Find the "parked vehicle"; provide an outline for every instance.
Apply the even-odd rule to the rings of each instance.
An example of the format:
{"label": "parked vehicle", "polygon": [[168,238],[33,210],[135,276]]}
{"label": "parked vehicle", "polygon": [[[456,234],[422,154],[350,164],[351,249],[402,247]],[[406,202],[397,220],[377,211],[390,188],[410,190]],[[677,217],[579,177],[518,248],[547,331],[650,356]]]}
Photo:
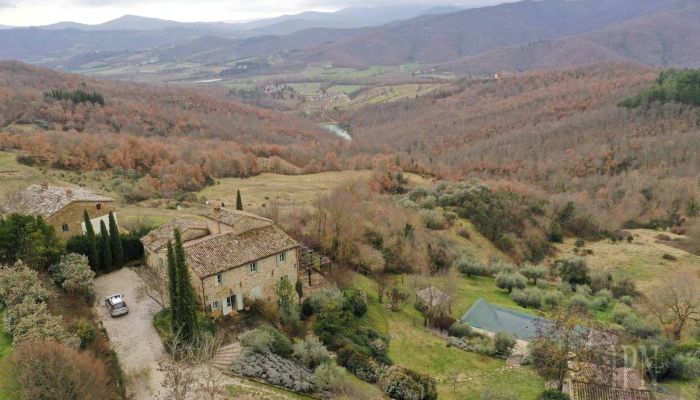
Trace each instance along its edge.
{"label": "parked vehicle", "polygon": [[124,300],[124,296],[120,294],[114,294],[116,295],[111,295],[105,298],[105,304],[111,316],[114,317],[128,313],[128,308]]}

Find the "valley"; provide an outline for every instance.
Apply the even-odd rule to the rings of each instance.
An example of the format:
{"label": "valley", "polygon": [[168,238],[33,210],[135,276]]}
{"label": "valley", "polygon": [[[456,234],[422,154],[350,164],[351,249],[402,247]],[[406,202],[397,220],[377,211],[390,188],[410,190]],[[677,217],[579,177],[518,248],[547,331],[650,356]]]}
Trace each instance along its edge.
{"label": "valley", "polygon": [[[291,400],[695,400],[700,386],[700,37],[700,6],[692,0],[464,0],[452,5],[433,0],[399,2],[236,3],[213,0],[196,9],[190,1],[80,3],[56,0],[72,13],[69,21],[51,4],[0,3],[0,399],[89,400]],[[55,21],[30,16],[35,9],[56,11]]]}

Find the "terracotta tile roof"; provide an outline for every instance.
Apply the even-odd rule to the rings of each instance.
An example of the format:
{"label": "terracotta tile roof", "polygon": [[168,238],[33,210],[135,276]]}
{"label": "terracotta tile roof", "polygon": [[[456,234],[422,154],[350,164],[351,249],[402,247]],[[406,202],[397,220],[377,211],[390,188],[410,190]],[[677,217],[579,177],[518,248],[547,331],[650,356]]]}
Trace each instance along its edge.
{"label": "terracotta tile roof", "polygon": [[594,364],[586,363],[579,364],[579,371],[572,373],[571,384],[571,400],[651,400],[651,392],[647,389],[643,378],[639,371],[631,368],[619,367],[614,369],[602,367]]}
{"label": "terracotta tile roof", "polygon": [[646,385],[640,372],[632,368],[622,367],[612,368],[589,363],[578,363],[574,365],[577,371],[572,373],[572,380],[583,382],[591,382],[618,387],[636,389],[646,389]]}
{"label": "terracotta tile roof", "polygon": [[273,221],[248,212],[237,210],[229,210],[225,208],[221,208],[217,210],[211,209],[201,215],[206,218],[226,225],[232,228],[234,233],[242,233],[250,230],[272,225],[275,223]]}
{"label": "terracotta tile roof", "polygon": [[280,252],[298,247],[298,243],[278,227],[273,224],[241,233],[232,232],[220,235],[202,238],[185,244],[185,251],[188,264],[197,275],[201,278],[244,265],[257,260],[271,256]]}
{"label": "terracotta tile roof", "polygon": [[652,400],[651,392],[649,390],[628,388],[609,386],[594,383],[571,381],[571,400]]}
{"label": "terracotta tile roof", "polygon": [[71,203],[77,201],[106,202],[114,201],[113,199],[82,188],[66,187],[33,184],[29,186],[15,197],[6,201],[3,208],[5,213],[18,212],[34,215],[41,215],[47,217],[56,213]]}
{"label": "terracotta tile roof", "polygon": [[176,228],[180,230],[183,242],[186,242],[208,236],[209,232],[206,221],[198,218],[188,217],[190,218],[177,218],[148,233],[148,234],[141,238],[141,241],[145,246],[154,251],[158,251],[165,247],[168,241],[174,239],[174,231]]}

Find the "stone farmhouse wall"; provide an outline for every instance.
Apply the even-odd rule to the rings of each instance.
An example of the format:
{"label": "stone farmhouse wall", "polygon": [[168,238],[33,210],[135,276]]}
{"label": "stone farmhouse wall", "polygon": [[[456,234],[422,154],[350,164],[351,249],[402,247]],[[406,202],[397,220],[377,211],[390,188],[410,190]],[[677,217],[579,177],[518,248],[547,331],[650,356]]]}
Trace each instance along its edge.
{"label": "stone farmhouse wall", "polygon": [[[74,236],[78,236],[83,234],[84,210],[87,210],[91,219],[106,216],[110,211],[115,212],[115,203],[112,201],[102,202],[86,201],[74,201],[46,219],[47,223],[54,227],[58,237],[62,239],[67,240]],[[99,228],[96,232],[99,233]]]}

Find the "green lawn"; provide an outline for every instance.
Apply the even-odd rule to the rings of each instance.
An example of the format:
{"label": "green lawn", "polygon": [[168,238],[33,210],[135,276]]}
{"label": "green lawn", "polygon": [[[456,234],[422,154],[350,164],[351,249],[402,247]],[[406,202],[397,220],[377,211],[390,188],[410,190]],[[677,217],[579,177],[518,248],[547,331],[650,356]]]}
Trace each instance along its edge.
{"label": "green lawn", "polygon": [[664,381],[660,382],[660,385],[669,390],[675,393],[683,400],[694,400],[698,398],[697,396],[700,395],[700,378],[697,378],[693,381]]}
{"label": "green lawn", "polygon": [[4,316],[2,311],[0,314],[0,400],[7,400],[16,399],[20,397],[18,384],[14,375],[13,365],[10,360],[10,356],[12,352],[12,339],[10,335],[4,332],[3,327]]}
{"label": "green lawn", "polygon": [[[487,357],[446,346],[446,342],[423,328],[421,315],[413,306],[410,300],[400,312],[392,312],[378,302],[375,283],[364,276],[356,275],[355,284],[367,292],[369,309],[364,322],[382,332],[391,336],[390,350],[389,354],[394,362],[437,378],[440,399],[479,399],[481,391],[495,387],[504,388],[503,382],[508,382],[507,390],[522,399],[534,399],[543,388],[543,382],[531,369],[523,367],[508,367],[504,360]],[[491,302],[518,308],[505,294],[501,294],[487,278],[479,278],[471,282],[465,278],[460,278],[457,291],[454,297],[456,301],[453,311],[453,315],[461,315],[480,296]],[[458,383],[452,383],[455,377]],[[403,284],[408,284],[406,277]]]}

